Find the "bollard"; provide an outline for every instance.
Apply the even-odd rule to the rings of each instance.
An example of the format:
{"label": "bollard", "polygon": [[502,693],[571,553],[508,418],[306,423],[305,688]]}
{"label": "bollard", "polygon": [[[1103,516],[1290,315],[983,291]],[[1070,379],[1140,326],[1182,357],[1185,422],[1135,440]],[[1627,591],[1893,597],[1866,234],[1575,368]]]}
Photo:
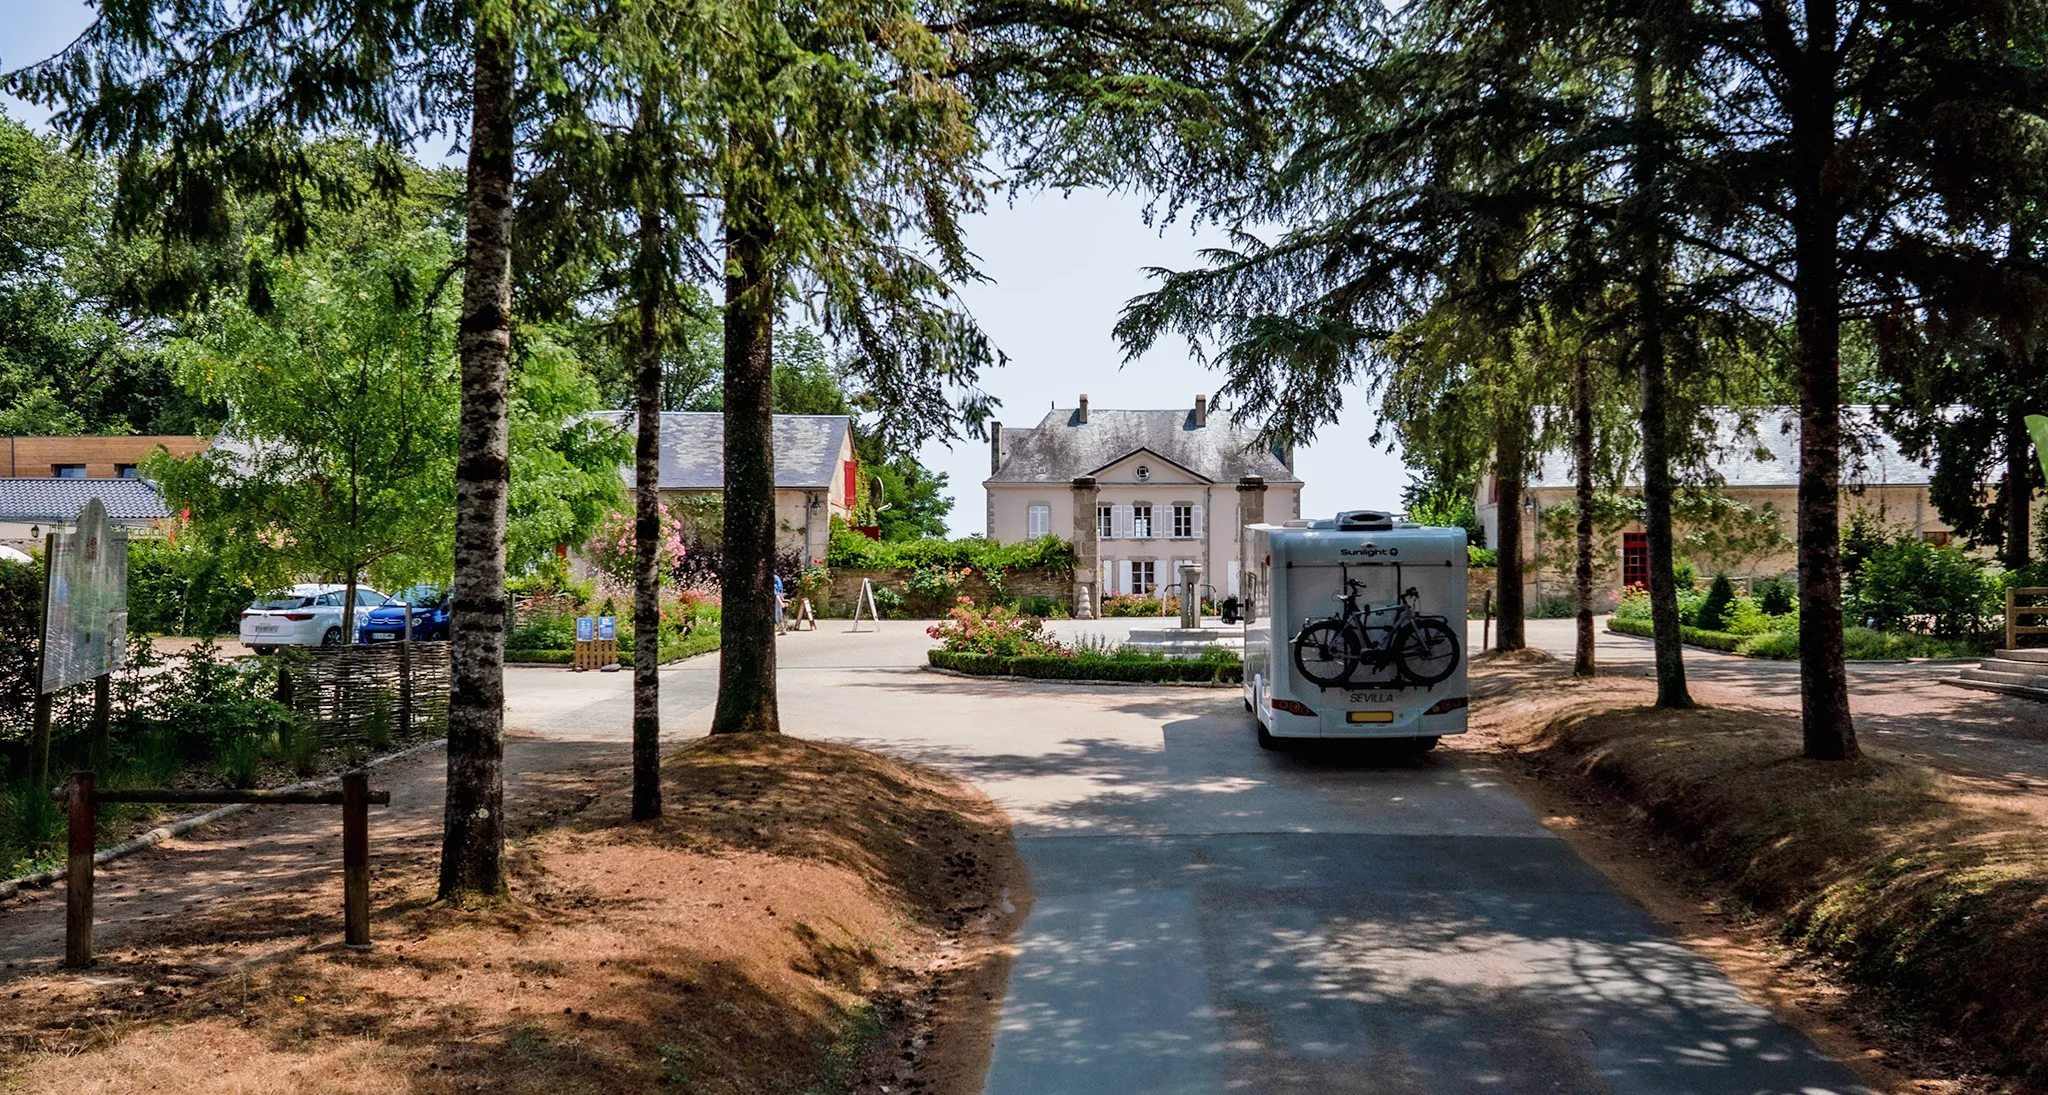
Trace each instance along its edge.
{"label": "bollard", "polygon": [[342,776],[343,800],[344,888],[345,908],[345,945],[354,948],[370,947],[367,810],[368,802],[367,774],[357,771]]}
{"label": "bollard", "polygon": [[74,772],[70,779],[67,807],[68,819],[67,919],[65,968],[84,968],[93,964],[94,858],[96,838],[95,775],[91,772]]}

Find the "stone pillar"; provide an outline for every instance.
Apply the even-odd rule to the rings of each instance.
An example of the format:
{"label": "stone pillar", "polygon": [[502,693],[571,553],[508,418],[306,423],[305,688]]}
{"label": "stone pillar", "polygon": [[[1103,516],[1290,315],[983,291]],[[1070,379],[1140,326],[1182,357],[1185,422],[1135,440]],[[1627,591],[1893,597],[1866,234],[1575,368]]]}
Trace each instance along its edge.
{"label": "stone pillar", "polygon": [[1247,623],[1255,620],[1265,591],[1256,577],[1256,560],[1252,558],[1250,541],[1244,532],[1246,526],[1265,523],[1265,498],[1267,487],[1262,475],[1245,475],[1237,483],[1238,513],[1238,541],[1237,550],[1240,566],[1240,596],[1243,606],[1243,617]]}
{"label": "stone pillar", "polygon": [[1099,550],[1096,510],[1099,493],[1096,481],[1092,476],[1081,476],[1072,480],[1072,489],[1074,520],[1073,541],[1076,555],[1072,612],[1076,618],[1093,619],[1098,602]]}
{"label": "stone pillar", "polygon": [[1199,628],[1201,624],[1200,608],[1201,604],[1200,585],[1202,578],[1202,569],[1199,565],[1185,564],[1180,567],[1179,582],[1181,591],[1180,602],[1180,628]]}

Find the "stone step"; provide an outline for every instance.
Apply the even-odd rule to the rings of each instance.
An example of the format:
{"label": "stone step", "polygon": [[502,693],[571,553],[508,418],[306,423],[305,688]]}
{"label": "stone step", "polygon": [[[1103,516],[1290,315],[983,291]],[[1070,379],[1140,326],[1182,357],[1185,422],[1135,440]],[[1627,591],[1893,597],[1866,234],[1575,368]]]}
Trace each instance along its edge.
{"label": "stone step", "polygon": [[2048,687],[2040,687],[1956,678],[1939,678],[1942,682],[1953,686],[2022,697],[2048,702]]}
{"label": "stone step", "polygon": [[2041,677],[2044,684],[2048,684],[2048,662],[2007,659],[2000,656],[1983,660],[1977,668],[1987,671]]}
{"label": "stone step", "polygon": [[1959,679],[1969,681],[2048,689],[2048,679],[2034,674],[2011,673],[1979,668],[1981,669],[1964,669]]}
{"label": "stone step", "polygon": [[2031,648],[2027,649],[2001,649],[1996,652],[1996,657],[2003,660],[2032,662],[2048,665],[2048,648]]}

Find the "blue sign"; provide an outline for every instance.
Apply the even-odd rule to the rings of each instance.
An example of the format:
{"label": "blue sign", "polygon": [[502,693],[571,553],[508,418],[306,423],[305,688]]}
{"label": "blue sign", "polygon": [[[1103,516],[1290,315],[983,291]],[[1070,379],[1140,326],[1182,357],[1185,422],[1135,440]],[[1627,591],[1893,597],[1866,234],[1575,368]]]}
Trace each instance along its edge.
{"label": "blue sign", "polygon": [[606,616],[597,619],[598,639],[605,641],[615,640],[616,636],[616,617]]}
{"label": "blue sign", "polygon": [[595,631],[595,620],[591,617],[578,617],[576,623],[576,640],[580,642],[588,642],[593,640]]}

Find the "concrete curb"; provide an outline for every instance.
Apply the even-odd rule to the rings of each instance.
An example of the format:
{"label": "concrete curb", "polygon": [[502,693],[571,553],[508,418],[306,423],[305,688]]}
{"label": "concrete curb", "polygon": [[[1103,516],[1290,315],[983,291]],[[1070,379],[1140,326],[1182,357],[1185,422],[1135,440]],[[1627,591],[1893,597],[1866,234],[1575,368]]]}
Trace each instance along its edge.
{"label": "concrete curb", "polygon": [[996,675],[974,674],[926,664],[920,668],[927,672],[972,680],[1021,682],[1041,684],[1127,687],[1150,687],[1220,689],[1242,689],[1243,685],[1237,682],[1159,681],[1155,682],[1060,678],[1045,678],[1016,675]]}
{"label": "concrete curb", "polygon": [[[126,857],[224,818],[251,808],[252,802],[227,805],[157,827],[122,844],[95,852],[94,863],[100,865]],[[24,888],[43,888],[64,877],[65,869],[58,868],[0,882],[0,902],[12,897]],[[369,761],[362,768],[375,768],[433,748],[445,746],[445,739],[434,739]],[[275,789],[285,791],[300,791],[338,784],[341,776],[337,775],[299,782]]]}

